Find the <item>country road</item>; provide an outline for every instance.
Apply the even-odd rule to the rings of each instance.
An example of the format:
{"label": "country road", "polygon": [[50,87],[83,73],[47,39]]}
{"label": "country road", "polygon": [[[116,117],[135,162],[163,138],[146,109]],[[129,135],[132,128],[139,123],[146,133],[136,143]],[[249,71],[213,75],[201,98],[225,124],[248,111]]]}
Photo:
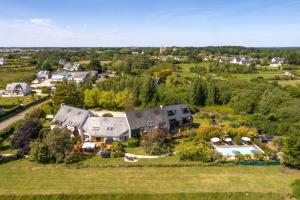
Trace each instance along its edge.
{"label": "country road", "polygon": [[21,112],[1,122],[0,123],[0,131],[13,124],[20,120],[24,119],[25,115],[31,111],[35,108],[43,104],[48,101],[44,101],[40,103],[29,108],[28,108]]}

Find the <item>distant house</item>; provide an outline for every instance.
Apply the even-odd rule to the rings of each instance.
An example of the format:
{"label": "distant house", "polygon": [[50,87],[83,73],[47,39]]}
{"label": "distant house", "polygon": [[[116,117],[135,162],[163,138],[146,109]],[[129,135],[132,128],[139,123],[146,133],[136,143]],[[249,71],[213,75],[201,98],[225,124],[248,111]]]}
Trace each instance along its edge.
{"label": "distant house", "polygon": [[126,118],[129,126],[129,137],[139,137],[141,133],[146,132],[152,129],[156,129],[161,128],[168,130],[170,129],[169,121],[165,110],[160,108],[155,108],[151,109],[134,111],[130,111],[125,113]]}
{"label": "distant house", "polygon": [[48,71],[39,71],[36,76],[37,79],[40,80],[45,80],[49,78],[50,72]]}
{"label": "distant house", "polygon": [[12,84],[7,84],[5,91],[2,92],[2,96],[25,96],[31,93],[32,91],[28,84],[26,83],[10,83]]}
{"label": "distant house", "polygon": [[83,133],[83,139],[86,141],[98,142],[117,141],[126,141],[129,137],[129,127],[127,121],[125,117],[89,117],[85,123],[83,127],[84,132]]}
{"label": "distant house", "polygon": [[66,63],[65,59],[60,59],[58,63],[60,64],[58,65],[64,66]]}
{"label": "distant house", "polygon": [[82,83],[86,81],[90,73],[91,72],[71,72],[70,74],[72,75],[69,77],[68,78],[69,81],[73,81],[77,83]]}
{"label": "distant house", "polygon": [[245,57],[234,57],[232,61],[230,63],[234,64],[243,65],[250,65],[251,63],[250,59],[249,59]]}
{"label": "distant house", "polygon": [[187,126],[192,124],[192,114],[187,104],[180,104],[176,105],[172,105],[163,107],[164,106],[160,107],[165,110],[167,114],[170,126],[170,130],[174,130],[175,128],[180,127]]}
{"label": "distant house", "polygon": [[232,62],[233,59],[229,57],[221,57],[219,61],[220,64],[227,64],[231,62]]}
{"label": "distant house", "polygon": [[284,58],[277,57],[273,57],[275,58],[272,58],[270,66],[273,67],[281,67],[284,63]]}
{"label": "distant house", "polygon": [[63,73],[59,73],[53,74],[51,78],[52,78],[52,81],[57,82],[61,82],[65,80],[69,80],[67,79],[72,75],[68,72],[61,72]]}
{"label": "distant house", "polygon": [[0,58],[0,65],[2,65],[6,64],[6,62],[4,58]]}
{"label": "distant house", "polygon": [[64,65],[63,69],[67,71],[78,71],[80,66],[80,64],[78,63],[72,65],[71,63],[68,63]]}
{"label": "distant house", "polygon": [[58,128],[66,128],[70,130],[74,133],[78,131],[78,132],[81,137],[83,133],[83,129],[84,124],[88,118],[89,117],[94,115],[89,111],[82,109],[66,105],[62,105],[61,107],[54,117],[50,125],[51,129]]}

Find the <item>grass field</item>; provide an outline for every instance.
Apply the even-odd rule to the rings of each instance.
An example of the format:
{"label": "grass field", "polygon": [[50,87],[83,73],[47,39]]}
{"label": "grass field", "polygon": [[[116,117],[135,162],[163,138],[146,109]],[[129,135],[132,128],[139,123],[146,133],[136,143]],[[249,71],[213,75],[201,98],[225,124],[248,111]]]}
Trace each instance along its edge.
{"label": "grass field", "polygon": [[5,89],[6,85],[7,84],[13,82],[27,82],[33,79],[36,72],[36,70],[35,69],[31,67],[32,68],[22,69],[24,68],[17,70],[0,70],[0,89]]}
{"label": "grass field", "polygon": [[34,97],[31,95],[27,95],[29,96],[21,97],[1,97],[0,95],[0,107],[3,107],[5,109],[10,109],[20,104],[20,103],[24,105],[25,105],[33,101],[33,98],[37,99],[40,98],[36,95],[34,95]]}
{"label": "grass field", "polygon": [[14,194],[18,195],[31,194],[55,194],[59,193],[70,194],[105,194],[109,193],[134,194],[156,194],[189,193],[226,192],[244,192],[267,193],[275,193],[279,195],[286,195],[292,193],[292,184],[295,180],[300,178],[300,171],[289,169],[279,166],[256,167],[252,166],[192,167],[134,167],[104,168],[94,167],[84,168],[68,167],[64,165],[39,165],[31,162],[25,159],[5,163],[0,165],[0,195]]}

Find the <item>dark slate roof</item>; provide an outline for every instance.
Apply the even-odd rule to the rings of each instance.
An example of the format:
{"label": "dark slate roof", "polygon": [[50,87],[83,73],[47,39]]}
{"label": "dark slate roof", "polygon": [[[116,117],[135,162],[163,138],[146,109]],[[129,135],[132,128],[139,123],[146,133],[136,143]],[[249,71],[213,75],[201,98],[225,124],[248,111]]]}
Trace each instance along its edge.
{"label": "dark slate roof", "polygon": [[130,127],[130,129],[138,129],[144,127],[153,127],[157,126],[162,123],[166,124],[166,126],[169,122],[168,121],[167,115],[164,109],[157,108],[153,108],[153,109],[142,110],[126,112],[127,119]]}
{"label": "dark slate roof", "polygon": [[83,127],[83,130],[92,136],[97,137],[119,137],[123,135],[124,133],[128,132],[129,128],[125,117],[89,117]]}
{"label": "dark slate roof", "polygon": [[56,114],[52,121],[52,124],[58,123],[63,127],[69,125],[69,126],[81,128],[84,124],[86,120],[89,116],[92,116],[92,113],[89,111],[71,106],[63,105],[60,109]]}
{"label": "dark slate roof", "polygon": [[178,119],[180,118],[187,117],[191,117],[192,115],[192,114],[187,104],[179,104],[175,105],[165,106],[164,108],[166,111],[168,115],[168,117],[169,119],[174,118]]}

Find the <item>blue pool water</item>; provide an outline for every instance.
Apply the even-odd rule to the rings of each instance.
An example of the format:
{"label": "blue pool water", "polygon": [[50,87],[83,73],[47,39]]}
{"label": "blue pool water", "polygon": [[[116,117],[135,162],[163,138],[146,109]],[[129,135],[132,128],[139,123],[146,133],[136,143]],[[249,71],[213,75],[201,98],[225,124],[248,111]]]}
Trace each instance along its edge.
{"label": "blue pool water", "polygon": [[248,146],[215,146],[215,149],[224,156],[235,156],[234,151],[238,151],[243,155],[248,154],[252,155],[253,153],[251,152],[252,150],[261,152],[261,150],[260,150],[254,146],[250,145]]}

